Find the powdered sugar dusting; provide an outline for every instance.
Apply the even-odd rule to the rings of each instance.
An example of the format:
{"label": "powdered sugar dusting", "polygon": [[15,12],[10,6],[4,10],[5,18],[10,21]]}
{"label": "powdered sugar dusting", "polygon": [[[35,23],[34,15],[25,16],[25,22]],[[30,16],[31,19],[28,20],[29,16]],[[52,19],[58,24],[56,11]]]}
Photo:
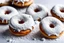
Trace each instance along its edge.
{"label": "powdered sugar dusting", "polygon": [[[59,20],[53,17],[47,17],[45,18],[41,21],[43,29],[47,34],[49,36],[53,34],[57,36],[59,36],[59,35],[63,30],[64,32],[64,27],[62,22]],[[52,28],[48,25],[53,24],[56,26],[53,28]],[[46,26],[46,27],[45,28],[45,26]]]}
{"label": "powdered sugar dusting", "polygon": [[64,13],[59,10],[64,9],[64,5],[60,4],[56,5],[55,5],[52,10],[55,14],[61,18],[64,18]]}

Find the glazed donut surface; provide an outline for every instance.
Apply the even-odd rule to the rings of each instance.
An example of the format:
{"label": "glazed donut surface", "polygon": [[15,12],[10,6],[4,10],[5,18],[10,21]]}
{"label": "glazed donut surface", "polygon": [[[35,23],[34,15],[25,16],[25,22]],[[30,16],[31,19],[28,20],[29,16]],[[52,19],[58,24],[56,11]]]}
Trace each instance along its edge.
{"label": "glazed donut surface", "polygon": [[38,4],[31,4],[33,5],[29,6],[26,13],[29,13],[27,14],[32,15],[32,16],[34,20],[42,19],[47,16],[49,15],[49,11],[48,10],[44,5]]}
{"label": "glazed donut surface", "polygon": [[5,19],[6,20],[10,20],[11,17],[18,14],[18,12],[15,8],[8,6],[4,6],[0,8],[0,18],[4,20]]}
{"label": "glazed donut surface", "polygon": [[10,21],[10,26],[14,29],[21,31],[21,30],[25,30],[29,29],[32,30],[32,26],[34,26],[34,22],[32,16],[24,14],[20,15],[17,15],[11,18]]}
{"label": "glazed donut surface", "polygon": [[45,34],[46,33],[45,37],[50,38],[56,38],[60,36],[60,34],[62,34],[64,30],[64,28],[63,23],[59,20],[53,17],[47,17],[43,19],[40,24],[41,28],[40,26],[40,29],[43,34],[43,30]]}
{"label": "glazed donut surface", "polygon": [[51,9],[51,13],[53,17],[55,17],[63,22],[64,22],[64,5],[58,4],[60,5],[56,5]]}

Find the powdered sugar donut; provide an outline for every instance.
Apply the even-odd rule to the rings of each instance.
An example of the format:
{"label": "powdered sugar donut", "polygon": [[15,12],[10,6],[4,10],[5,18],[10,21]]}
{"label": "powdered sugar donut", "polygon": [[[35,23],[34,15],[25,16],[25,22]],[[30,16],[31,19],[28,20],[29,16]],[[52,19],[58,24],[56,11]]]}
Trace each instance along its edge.
{"label": "powdered sugar donut", "polygon": [[28,7],[27,12],[30,16],[31,14],[33,18],[35,20],[41,21],[40,20],[49,15],[49,11],[48,10],[44,5],[38,4],[32,4],[32,5]]}
{"label": "powdered sugar donut", "polygon": [[29,33],[34,29],[34,26],[35,24],[33,19],[32,16],[24,14],[20,15],[13,16],[10,20],[10,24],[9,22],[10,26],[11,27],[9,27],[12,34],[19,36],[27,35]]}
{"label": "powdered sugar donut", "polygon": [[47,38],[57,38],[63,34],[64,28],[63,23],[59,20],[53,17],[47,17],[43,19],[40,23],[40,30],[43,35]]}
{"label": "powdered sugar donut", "polygon": [[4,6],[9,5],[11,4],[12,0],[0,0],[0,6]]}
{"label": "powdered sugar donut", "polygon": [[33,2],[33,0],[13,0],[12,4],[19,7],[26,7],[32,4]]}
{"label": "powdered sugar donut", "polygon": [[64,22],[64,5],[58,4],[59,5],[55,5],[51,10],[52,16],[53,16]]}
{"label": "powdered sugar donut", "polygon": [[8,6],[4,6],[0,8],[0,23],[3,24],[7,24],[11,17],[18,14],[18,12],[15,8]]}

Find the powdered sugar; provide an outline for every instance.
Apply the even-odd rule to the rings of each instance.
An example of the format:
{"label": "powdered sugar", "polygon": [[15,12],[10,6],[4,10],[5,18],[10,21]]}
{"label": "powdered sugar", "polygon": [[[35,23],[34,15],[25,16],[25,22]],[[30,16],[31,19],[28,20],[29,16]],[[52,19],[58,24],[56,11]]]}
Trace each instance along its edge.
{"label": "powdered sugar", "polygon": [[[49,36],[53,34],[57,36],[59,36],[59,35],[63,30],[64,32],[64,27],[62,22],[59,20],[53,17],[47,17],[45,18],[41,21],[43,29],[48,35]],[[53,28],[52,28],[48,25],[53,24],[56,26]]]}
{"label": "powdered sugar", "polygon": [[59,10],[64,9],[64,5],[60,4],[56,5],[55,5],[52,10],[55,14],[61,18],[64,18],[64,13]]}
{"label": "powdered sugar", "polygon": [[[27,14],[32,15],[32,16],[34,20],[38,20],[39,18],[42,19],[48,15],[49,15],[49,11],[48,10],[44,5],[38,4],[32,4],[29,8],[28,6],[27,13]],[[39,9],[41,11],[37,12],[33,11],[36,9]]]}
{"label": "powdered sugar", "polygon": [[[10,21],[10,25],[13,29],[20,30],[24,30],[28,29],[32,30],[32,25],[34,27],[35,24],[33,19],[31,15],[23,14],[21,15],[17,15],[11,18]],[[18,21],[22,20],[23,19],[25,23],[21,24],[18,23]]]}
{"label": "powdered sugar", "polygon": [[[11,17],[18,14],[18,12],[15,8],[8,6],[4,6],[0,8],[0,17],[3,23],[4,20],[10,20]],[[12,11],[8,14],[5,14],[6,11]]]}

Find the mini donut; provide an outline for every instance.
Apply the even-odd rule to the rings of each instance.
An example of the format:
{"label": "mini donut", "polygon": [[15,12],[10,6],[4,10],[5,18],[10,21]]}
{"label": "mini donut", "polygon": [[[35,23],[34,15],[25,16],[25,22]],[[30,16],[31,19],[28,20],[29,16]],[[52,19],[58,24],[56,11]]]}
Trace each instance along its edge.
{"label": "mini donut", "polygon": [[33,0],[13,0],[12,4],[18,7],[26,7],[30,6],[33,2]]}
{"label": "mini donut", "polygon": [[55,17],[63,22],[64,22],[64,5],[62,5],[58,4],[60,5],[56,5],[51,9],[51,13],[53,17]]}
{"label": "mini donut", "polygon": [[0,24],[8,24],[8,22],[12,16],[19,14],[18,13],[18,12],[15,8],[8,6],[4,6],[0,8]]}
{"label": "mini donut", "polygon": [[13,16],[10,20],[9,25],[9,29],[12,34],[16,36],[24,36],[28,34],[34,29],[34,25],[35,25],[34,21],[31,15],[21,14],[23,15],[19,15]]}
{"label": "mini donut", "polygon": [[49,16],[49,11],[44,5],[38,4],[33,4],[27,8],[26,13],[30,15],[32,15],[33,19],[38,21],[42,21],[40,20],[47,16]]}
{"label": "mini donut", "polygon": [[12,2],[12,0],[0,0],[0,6],[7,6],[11,4]]}
{"label": "mini donut", "polygon": [[64,33],[63,30],[64,32],[64,27],[62,22],[56,18],[52,17],[47,17],[42,20],[41,21],[39,26],[40,28],[41,33],[42,33],[45,38],[54,39],[59,37]]}

